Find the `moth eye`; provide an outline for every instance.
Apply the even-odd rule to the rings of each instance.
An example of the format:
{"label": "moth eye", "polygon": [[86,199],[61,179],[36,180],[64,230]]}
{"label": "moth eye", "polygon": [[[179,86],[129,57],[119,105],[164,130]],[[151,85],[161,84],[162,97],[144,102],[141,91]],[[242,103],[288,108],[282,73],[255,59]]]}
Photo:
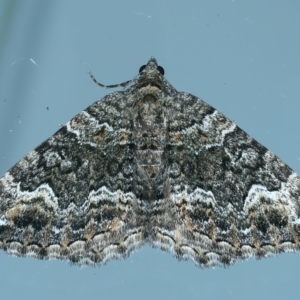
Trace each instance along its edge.
{"label": "moth eye", "polygon": [[139,74],[141,74],[141,72],[145,69],[146,65],[142,65],[144,66],[141,66],[139,70]]}
{"label": "moth eye", "polygon": [[164,70],[161,66],[158,66],[157,68],[161,75],[164,75],[165,71]]}
{"label": "moth eye", "polygon": [[[165,75],[163,74],[165,73],[163,68],[160,66],[158,66],[157,69],[160,73],[161,75]],[[144,69],[145,69],[146,65],[142,65],[144,66],[141,66],[139,70],[139,74],[141,74]]]}

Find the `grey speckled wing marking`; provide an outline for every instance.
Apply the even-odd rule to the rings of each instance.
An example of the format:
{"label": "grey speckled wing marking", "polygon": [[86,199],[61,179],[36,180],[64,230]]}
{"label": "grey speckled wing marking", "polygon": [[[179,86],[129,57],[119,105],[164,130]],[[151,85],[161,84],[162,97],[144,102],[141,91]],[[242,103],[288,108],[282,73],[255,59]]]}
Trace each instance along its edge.
{"label": "grey speckled wing marking", "polygon": [[171,252],[179,259],[191,259],[200,267],[232,264],[238,259],[243,259],[253,256],[260,258],[286,251],[299,251],[300,221],[300,178],[277,157],[244,132],[233,122],[204,102],[190,94],[177,92],[163,77],[163,70],[152,57],[146,66],[142,67],[137,78],[120,86],[128,86],[126,90],[113,93],[98,101],[76,116],[65,126],[20,161],[0,179],[0,248],[11,254],[22,256],[32,256],[42,259],[56,258],[69,260],[74,263],[93,265],[103,263],[112,258],[128,257],[130,252],[148,242],[153,246]]}
{"label": "grey speckled wing marking", "polygon": [[140,180],[136,174],[135,165],[135,151],[132,124],[126,108],[132,97],[125,92],[118,92],[107,96],[76,116],[55,134],[16,164],[0,181],[0,247],[9,253],[21,256],[26,255],[44,259],[50,258],[67,259],[74,263],[85,264],[98,264],[112,258],[126,257],[132,250],[141,246],[145,239],[145,219],[147,214],[141,199],[136,196],[141,187]]}

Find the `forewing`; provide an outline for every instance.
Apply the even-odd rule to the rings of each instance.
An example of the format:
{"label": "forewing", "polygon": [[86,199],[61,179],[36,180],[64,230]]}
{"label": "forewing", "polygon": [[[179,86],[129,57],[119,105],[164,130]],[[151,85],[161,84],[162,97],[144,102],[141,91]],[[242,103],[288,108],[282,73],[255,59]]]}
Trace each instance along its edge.
{"label": "forewing", "polygon": [[117,92],[109,95],[95,103],[75,117],[51,137],[21,160],[0,179],[0,248],[11,254],[19,256],[31,256],[43,259],[53,258],[67,259],[74,263],[85,264],[95,264],[105,262],[111,258],[126,257],[134,249],[142,245],[144,241],[143,213],[132,190],[133,181],[133,165],[134,157],[131,137],[130,124],[127,117],[123,115],[126,95],[122,92]]}
{"label": "forewing", "polygon": [[169,140],[165,155],[164,197],[155,203],[154,208],[153,230],[152,241],[155,246],[174,253],[177,258],[182,259],[192,258],[197,265],[203,267],[233,264],[238,258],[243,259],[253,256],[258,258],[276,254],[283,251],[294,251],[299,249],[300,214],[300,178],[276,156],[242,130],[233,122],[204,102],[189,94],[178,93],[169,112]]}

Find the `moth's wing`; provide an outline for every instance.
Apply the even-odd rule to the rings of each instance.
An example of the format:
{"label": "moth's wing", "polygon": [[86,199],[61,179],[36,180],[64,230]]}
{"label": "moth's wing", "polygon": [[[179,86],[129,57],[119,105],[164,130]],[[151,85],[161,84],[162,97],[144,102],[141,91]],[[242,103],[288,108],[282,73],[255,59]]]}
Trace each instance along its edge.
{"label": "moth's wing", "polygon": [[285,164],[271,152],[247,134],[226,117],[204,102],[189,94],[178,93],[169,112],[169,142],[166,148],[163,198],[155,203],[154,208],[156,213],[153,222],[152,242],[154,246],[170,251],[179,259],[191,258],[198,266],[205,267],[233,264],[238,259],[243,259],[253,256],[258,258],[273,255],[283,251],[299,251],[300,223],[300,178]]}
{"label": "moth's wing", "polygon": [[131,142],[131,135],[127,118],[122,115],[124,103],[123,92],[118,92],[109,95],[95,103],[75,117],[51,137],[21,160],[0,179],[0,248],[11,254],[19,256],[31,256],[41,259],[56,258],[69,260],[74,263],[85,264],[95,264],[105,262],[111,258],[126,257],[131,251],[144,243],[144,228],[143,213],[132,190],[133,181],[133,163],[134,157]]}

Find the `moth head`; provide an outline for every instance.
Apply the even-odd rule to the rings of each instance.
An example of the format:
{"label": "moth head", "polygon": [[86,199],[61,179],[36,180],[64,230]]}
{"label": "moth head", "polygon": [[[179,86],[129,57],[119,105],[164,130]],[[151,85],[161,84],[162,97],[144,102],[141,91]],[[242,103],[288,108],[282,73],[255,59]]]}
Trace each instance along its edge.
{"label": "moth head", "polygon": [[[160,66],[156,64],[156,68],[162,76],[163,74],[164,76],[165,71],[164,71],[163,67]],[[148,65],[142,65],[139,70],[139,74],[140,74],[144,71],[147,66]]]}
{"label": "moth head", "polygon": [[164,69],[160,66],[157,63],[156,59],[153,57],[151,57],[147,64],[140,67],[139,72],[140,78],[139,76],[139,81],[141,86],[152,85],[156,86],[160,88],[161,88],[163,80],[164,73]]}

